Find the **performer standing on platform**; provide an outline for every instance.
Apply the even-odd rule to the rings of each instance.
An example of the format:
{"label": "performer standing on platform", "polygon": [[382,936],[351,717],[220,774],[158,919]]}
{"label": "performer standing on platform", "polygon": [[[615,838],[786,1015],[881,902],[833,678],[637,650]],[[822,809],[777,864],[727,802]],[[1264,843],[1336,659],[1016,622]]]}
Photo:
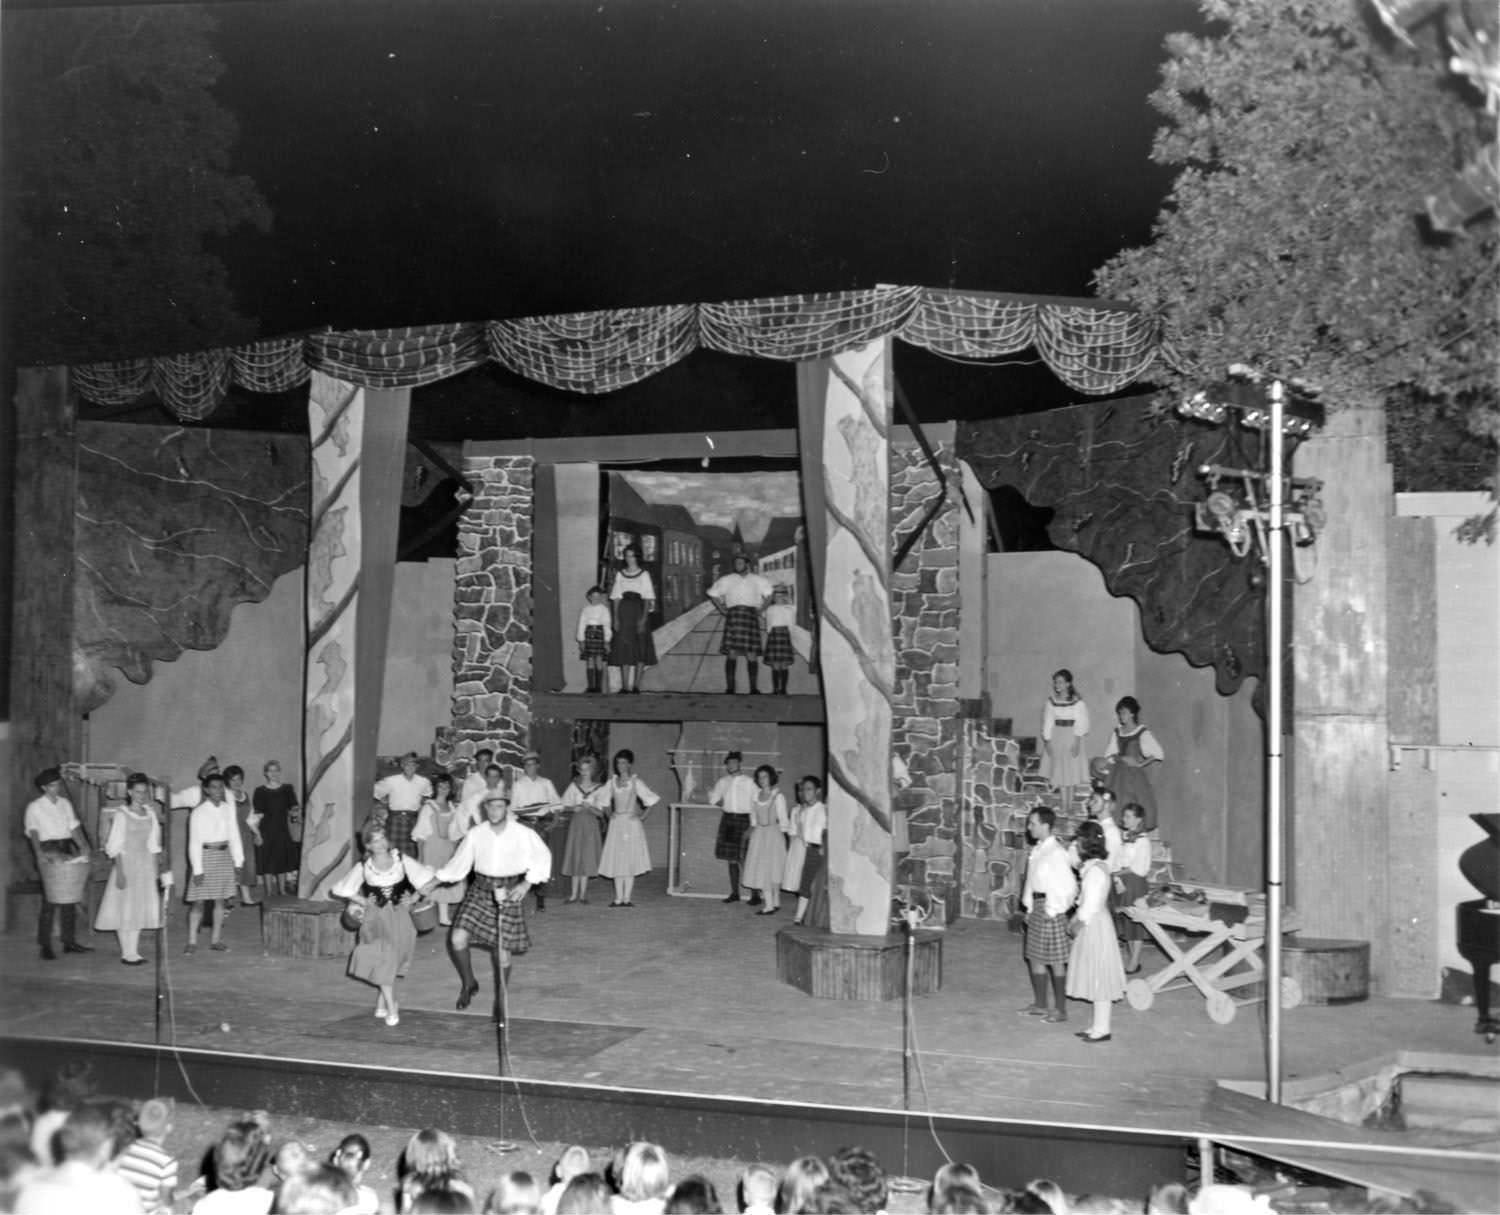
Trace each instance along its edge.
{"label": "performer standing on platform", "polygon": [[610,790],[607,782],[599,782],[599,763],[593,755],[585,754],[576,759],[576,776],[562,795],[563,805],[573,810],[567,819],[565,847],[561,869],[571,880],[571,892],[566,902],[588,903],[587,889],[590,878],[598,874],[602,843],[604,816],[610,805]]}
{"label": "performer standing on platform", "polygon": [[[795,650],[790,629],[795,622],[795,609],[790,602],[790,587],[785,584],[778,584],[774,587],[772,604],[764,610],[767,633],[764,652],[764,659],[771,672],[773,694],[788,695],[789,673],[795,659]],[[750,684],[754,687],[753,676]]]}
{"label": "performer standing on platform", "polygon": [[419,758],[414,751],[409,751],[400,759],[400,771],[377,782],[374,788],[374,798],[387,806],[386,831],[391,847],[404,855],[414,854],[412,834],[422,804],[433,795],[432,785],[426,777],[417,774]]}
{"label": "performer standing on platform", "polygon": [[1140,704],[1132,695],[1119,699],[1116,708],[1118,726],[1112,733],[1104,754],[1110,763],[1107,781],[1119,807],[1135,801],[1145,812],[1145,831],[1155,830],[1157,819],[1157,802],[1148,770],[1151,764],[1162,762],[1165,757],[1163,749],[1150,730],[1139,722]]}
{"label": "performer standing on platform", "polygon": [[606,594],[603,588],[595,585],[587,593],[587,604],[580,612],[577,625],[577,639],[580,657],[586,663],[588,693],[599,693],[604,691],[605,668],[609,660],[611,643],[613,636],[613,624]]}
{"label": "performer standing on platform", "polygon": [[83,882],[76,883],[80,894],[69,902],[54,903],[45,872],[46,866],[77,865],[87,868],[89,845],[70,799],[66,796],[60,769],[53,767],[39,773],[33,781],[40,795],[27,805],[24,816],[24,830],[31,842],[38,870],[44,876],[38,927],[39,955],[46,960],[55,960],[56,956],[51,944],[52,924],[60,908],[62,950],[65,954],[91,952],[91,947],[79,944],[76,939],[77,906],[82,896]]}
{"label": "performer standing on platform", "polygon": [[[746,851],[756,789],[754,781],[741,772],[742,756],[741,751],[733,750],[724,755],[725,775],[717,781],[710,795],[710,803],[721,807],[722,811],[715,842],[715,858],[727,861],[731,893],[722,901],[729,903],[740,902],[741,874]],[[751,906],[760,904],[760,895],[757,891],[751,898]]]}
{"label": "performer standing on platform", "polygon": [[1065,668],[1053,673],[1052,692],[1044,707],[1042,730],[1044,753],[1043,773],[1051,787],[1059,791],[1061,808],[1066,812],[1071,808],[1074,787],[1088,784],[1088,760],[1084,742],[1090,731],[1090,719],[1087,706],[1077,693],[1071,671]]}
{"label": "performer standing on platform", "polygon": [[503,991],[513,956],[525,953],[531,947],[522,902],[531,884],[545,882],[550,875],[551,856],[543,841],[529,828],[510,819],[508,795],[501,791],[487,794],[482,803],[485,821],[469,829],[453,857],[421,891],[428,895],[435,883],[452,883],[469,877],[469,887],[449,933],[449,949],[463,984],[455,1007],[465,1010],[480,987],[473,973],[470,946],[476,944],[491,952],[496,970],[495,1020],[504,1023]]}
{"label": "performer standing on platform", "polygon": [[[522,773],[513,779],[511,787],[511,811],[517,819],[537,832],[552,851],[550,836],[556,825],[556,813],[560,805],[560,799],[554,784],[550,779],[540,775],[540,753],[530,750],[524,757]],[[538,913],[545,910],[546,882],[533,885]]]}
{"label": "performer standing on platform", "polygon": [[807,775],[799,783],[799,797],[802,804],[798,826],[804,858],[801,866],[793,924],[800,926],[804,924],[808,913],[814,885],[826,872],[826,845],[827,809],[822,799],[823,783],[816,777]]}
{"label": "performer standing on platform", "polygon": [[1078,905],[1070,931],[1074,938],[1067,967],[1066,992],[1068,996],[1091,1001],[1093,1012],[1091,1027],[1075,1035],[1090,1044],[1110,1041],[1112,1002],[1124,997],[1125,977],[1116,942],[1114,926],[1107,906],[1111,884],[1103,829],[1097,821],[1089,820],[1080,825],[1076,843],[1083,864]]}
{"label": "performer standing on platform", "polygon": [[122,964],[135,966],[146,962],[139,952],[139,940],[142,930],[156,930],[162,925],[158,888],[171,886],[170,870],[159,871],[162,848],[161,828],[156,807],[151,798],[151,781],[143,773],[132,773],[126,781],[127,803],[114,814],[104,851],[115,862],[93,925],[97,931],[116,931],[119,937]]}
{"label": "performer standing on platform", "polygon": [[433,884],[433,872],[425,866],[393,849],[385,829],[371,820],[360,830],[365,857],[331,888],[331,897],[347,899],[359,920],[358,941],[349,961],[348,975],[377,987],[379,995],[374,1013],[392,1027],[399,1023],[399,1011],[394,992],[395,982],[409,970],[415,952],[416,932],[409,909],[417,890]]}
{"label": "performer standing on platform", "polygon": [[621,693],[639,693],[644,667],[658,663],[649,620],[656,603],[656,594],[650,573],[640,565],[641,552],[634,543],[624,549],[622,569],[616,572],[610,592],[613,609],[613,638],[609,662],[621,669]]}
{"label": "performer standing on platform", "polygon": [[636,877],[651,870],[651,862],[642,824],[647,812],[661,799],[634,772],[634,752],[623,748],[613,757],[614,775],[610,783],[609,826],[599,863],[599,875],[613,879],[616,897],[611,907],[635,907],[631,898]]}
{"label": "performer standing on platform", "polygon": [[[1027,914],[1024,955],[1029,964],[1034,995],[1033,1003],[1019,1010],[1021,1015],[1038,1016],[1050,1023],[1066,1022],[1066,971],[1071,948],[1067,930],[1068,914],[1076,899],[1078,884],[1066,852],[1053,834],[1055,814],[1049,807],[1033,808],[1027,820],[1028,833],[1034,842],[1029,854],[1021,902]],[[1055,1001],[1053,1010],[1046,1007],[1049,972]]]}
{"label": "performer standing on platform", "polygon": [[708,595],[725,619],[720,650],[725,659],[726,694],[736,694],[736,659],[743,654],[746,661],[749,694],[758,694],[758,667],[762,652],[761,625],[760,614],[773,596],[773,587],[766,578],[750,571],[750,558],[741,551],[733,556],[733,572],[720,577],[709,589]]}
{"label": "performer standing on platform", "polygon": [[211,949],[225,952],[229,947],[221,940],[224,917],[224,903],[234,895],[237,877],[243,864],[242,844],[233,804],[227,798],[224,776],[214,771],[202,781],[203,799],[191,812],[188,827],[188,862],[191,876],[186,890],[190,903],[186,954],[195,954],[206,903],[211,917]]}

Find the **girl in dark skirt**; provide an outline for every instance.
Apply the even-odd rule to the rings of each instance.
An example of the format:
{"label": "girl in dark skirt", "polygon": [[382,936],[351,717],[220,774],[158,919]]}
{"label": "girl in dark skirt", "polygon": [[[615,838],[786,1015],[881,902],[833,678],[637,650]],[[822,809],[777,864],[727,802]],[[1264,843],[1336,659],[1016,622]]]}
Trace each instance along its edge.
{"label": "girl in dark skirt", "polygon": [[1129,803],[1122,810],[1122,821],[1124,838],[1114,882],[1116,907],[1120,908],[1117,925],[1120,938],[1127,943],[1128,955],[1124,968],[1127,975],[1140,971],[1142,950],[1147,934],[1145,927],[1129,917],[1123,911],[1149,892],[1148,876],[1151,860],[1151,839],[1144,829],[1146,813],[1138,803]]}
{"label": "girl in dark skirt", "polygon": [[616,573],[610,592],[613,609],[613,639],[609,661],[621,671],[621,693],[638,693],[644,666],[656,666],[657,658],[650,626],[650,617],[655,606],[656,598],[651,576],[640,564],[640,550],[633,544],[624,549],[622,569]]}
{"label": "girl in dark skirt", "polygon": [[815,886],[823,883],[826,870],[825,847],[826,843],[827,810],[822,799],[822,782],[817,778],[808,774],[799,783],[799,794],[802,804],[798,827],[804,848],[804,859],[802,864],[793,923],[800,926],[805,922],[814,893]]}

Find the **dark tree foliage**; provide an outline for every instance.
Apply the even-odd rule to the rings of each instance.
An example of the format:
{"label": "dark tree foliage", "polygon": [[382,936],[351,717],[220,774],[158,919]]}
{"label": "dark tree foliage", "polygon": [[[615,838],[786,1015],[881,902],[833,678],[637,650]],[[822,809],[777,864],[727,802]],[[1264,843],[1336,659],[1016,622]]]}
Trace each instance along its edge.
{"label": "dark tree foliage", "polygon": [[181,352],[243,342],[255,336],[255,323],[237,312],[224,264],[211,250],[209,241],[245,224],[268,230],[270,213],[251,179],[229,172],[237,125],[209,91],[224,70],[209,41],[215,22],[196,7],[6,11],[3,21],[3,115],[5,306],[9,361],[17,365],[70,363]]}
{"label": "dark tree foliage", "polygon": [[1448,74],[1440,53],[1418,54],[1395,43],[1356,0],[1200,0],[1213,32],[1208,36],[1174,35],[1153,104],[1168,120],[1156,138],[1153,160],[1182,168],[1150,245],[1119,254],[1096,277],[1101,294],[1126,298],[1161,317],[1169,369],[1158,377],[1179,389],[1219,380],[1232,362],[1317,385],[1331,407],[1389,408],[1393,462],[1409,488],[1493,489],[1500,426],[1495,361],[1500,335],[1497,289],[1497,225],[1492,217],[1471,226],[1462,238],[1436,236],[1426,226],[1422,197],[1492,137],[1494,124],[1473,92]]}

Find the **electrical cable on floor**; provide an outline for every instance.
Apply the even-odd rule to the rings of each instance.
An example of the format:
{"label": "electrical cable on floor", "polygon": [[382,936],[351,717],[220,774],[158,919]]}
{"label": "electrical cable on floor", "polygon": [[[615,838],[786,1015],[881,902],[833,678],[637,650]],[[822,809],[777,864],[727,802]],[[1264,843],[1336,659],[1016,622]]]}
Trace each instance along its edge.
{"label": "electrical cable on floor", "polygon": [[[543,1146],[536,1136],[525,1109],[524,1098],[519,1082],[514,1077],[509,1048],[510,1014],[505,967],[499,962],[498,946],[495,961],[500,1000],[499,1006],[506,1019],[504,1029],[498,1031],[501,1043],[502,1083],[509,1077],[513,1082],[518,1109],[528,1138],[533,1146],[540,1151]],[[502,1091],[500,1103],[500,1143],[507,1143],[504,1133],[505,1105]]]}
{"label": "electrical cable on floor", "polygon": [[940,1139],[936,1130],[935,1120],[931,1107],[931,1100],[928,1092],[918,1039],[914,1006],[910,1014],[910,1032],[912,1047],[912,1057],[916,1067],[919,1088],[921,1092],[930,1135],[946,1163],[953,1164],[953,1159]]}
{"label": "electrical cable on floor", "polygon": [[172,984],[169,957],[168,916],[163,913],[158,940],[158,948],[161,952],[162,983],[165,990],[168,1015],[169,1046],[188,1093],[200,1107],[207,1108],[206,1104],[192,1085],[178,1047],[175,1002],[175,991]]}

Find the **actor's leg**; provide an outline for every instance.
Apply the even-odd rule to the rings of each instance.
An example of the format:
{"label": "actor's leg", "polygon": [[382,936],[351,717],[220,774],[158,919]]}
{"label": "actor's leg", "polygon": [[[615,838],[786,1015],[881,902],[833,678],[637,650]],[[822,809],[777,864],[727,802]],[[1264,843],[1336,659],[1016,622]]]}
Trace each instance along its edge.
{"label": "actor's leg", "polygon": [[470,951],[470,936],[464,929],[455,928],[450,931],[448,941],[449,951],[461,980],[461,990],[456,1006],[460,1010],[467,1008],[480,987],[474,976]]}

